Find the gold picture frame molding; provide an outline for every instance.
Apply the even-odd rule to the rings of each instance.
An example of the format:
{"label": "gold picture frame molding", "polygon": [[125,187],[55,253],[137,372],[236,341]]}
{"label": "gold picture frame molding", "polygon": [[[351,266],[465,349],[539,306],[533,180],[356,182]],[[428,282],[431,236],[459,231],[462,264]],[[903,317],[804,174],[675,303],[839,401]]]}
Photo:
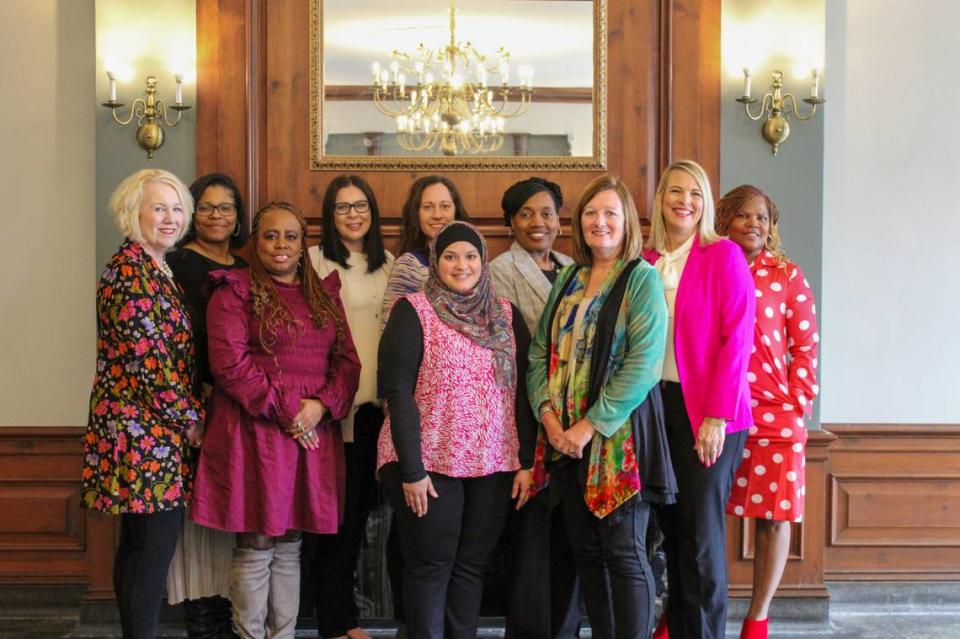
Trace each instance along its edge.
{"label": "gold picture frame molding", "polygon": [[325,95],[323,68],[320,59],[323,49],[323,0],[310,0],[310,98],[311,170],[378,170],[383,171],[406,170],[485,170],[590,171],[607,169],[606,123],[607,107],[606,101],[607,57],[607,0],[593,0],[594,28],[593,66],[594,70],[593,95],[593,155],[565,157],[537,156],[509,157],[477,157],[463,156],[441,157],[345,155],[341,156],[324,156],[322,147],[323,133],[323,106]]}

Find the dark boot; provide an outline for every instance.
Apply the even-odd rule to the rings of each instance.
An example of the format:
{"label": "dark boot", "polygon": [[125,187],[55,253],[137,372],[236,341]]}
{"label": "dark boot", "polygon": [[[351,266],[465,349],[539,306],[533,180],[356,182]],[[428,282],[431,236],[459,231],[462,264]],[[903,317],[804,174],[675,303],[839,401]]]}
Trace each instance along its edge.
{"label": "dark boot", "polygon": [[[227,635],[222,635],[222,628],[224,621],[223,601],[227,604],[229,611],[229,601],[220,597],[207,597],[193,600],[185,600],[183,604],[185,613],[187,636],[191,639],[221,639]],[[232,631],[232,626],[227,618],[228,628]]]}

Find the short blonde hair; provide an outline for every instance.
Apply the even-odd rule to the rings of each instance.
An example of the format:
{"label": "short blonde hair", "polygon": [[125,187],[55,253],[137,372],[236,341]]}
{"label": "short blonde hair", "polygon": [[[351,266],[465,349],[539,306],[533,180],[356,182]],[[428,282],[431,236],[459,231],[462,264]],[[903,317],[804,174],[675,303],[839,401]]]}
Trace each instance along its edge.
{"label": "short blonde hair", "polygon": [[654,197],[651,215],[651,228],[647,246],[662,254],[666,251],[666,243],[667,235],[662,207],[662,201],[670,176],[676,171],[684,171],[694,178],[703,196],[703,209],[701,218],[699,222],[699,237],[701,245],[709,245],[721,239],[715,229],[715,207],[709,179],[703,167],[691,160],[680,160],[671,164],[664,170]]}
{"label": "short blonde hair", "polygon": [[186,185],[172,173],[159,169],[144,169],[129,176],[122,181],[110,197],[108,205],[116,227],[127,239],[143,243],[143,237],[139,222],[140,209],[146,184],[156,182],[173,188],[177,193],[183,208],[184,218],[180,232],[177,238],[178,242],[187,232],[190,227],[194,204],[192,196]]}
{"label": "short blonde hair", "polygon": [[588,203],[599,193],[609,190],[616,192],[622,204],[625,220],[623,241],[620,258],[629,261],[642,257],[643,236],[635,203],[624,181],[618,177],[611,174],[606,174],[596,178],[586,186],[580,197],[572,219],[572,242],[574,259],[579,265],[588,266],[592,263],[592,252],[586,242],[583,232],[580,218]]}

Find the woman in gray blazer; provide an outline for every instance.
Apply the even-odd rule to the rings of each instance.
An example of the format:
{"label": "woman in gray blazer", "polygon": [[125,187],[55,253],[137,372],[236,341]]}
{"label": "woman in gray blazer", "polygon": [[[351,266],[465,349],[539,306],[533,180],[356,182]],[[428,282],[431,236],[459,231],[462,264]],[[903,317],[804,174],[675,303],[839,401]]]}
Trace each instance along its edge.
{"label": "woman in gray blazer", "polygon": [[[580,620],[579,589],[574,561],[559,507],[551,513],[546,475],[541,458],[535,465],[535,486],[539,492],[521,509],[513,512],[505,533],[509,587],[505,639],[571,639],[576,636]],[[514,184],[505,192],[501,202],[505,224],[511,228],[515,239],[510,250],[489,263],[496,295],[505,297],[518,307],[529,330],[534,331],[546,304],[552,286],[562,267],[572,263],[572,258],[551,249],[560,232],[559,211],[563,202],[561,189],[556,183],[535,177]]]}
{"label": "woman in gray blazer", "polygon": [[510,226],[515,239],[509,251],[500,255],[489,264],[497,295],[506,297],[519,308],[529,329],[534,331],[547,300],[552,285],[562,267],[572,263],[571,258],[552,249],[553,243],[561,233],[559,213],[563,200],[559,185],[541,178],[534,177],[514,184],[505,192],[501,202],[505,225]]}

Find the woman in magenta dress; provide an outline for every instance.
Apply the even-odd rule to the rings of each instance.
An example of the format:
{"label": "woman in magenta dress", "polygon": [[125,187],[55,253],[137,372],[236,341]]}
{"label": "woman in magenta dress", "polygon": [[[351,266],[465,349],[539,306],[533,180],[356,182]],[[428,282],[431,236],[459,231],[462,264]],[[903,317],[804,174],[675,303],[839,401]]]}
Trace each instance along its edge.
{"label": "woman in magenta dress", "polygon": [[727,514],[756,519],[754,572],[752,600],[741,633],[743,639],[766,639],[768,610],[784,570],[790,543],[790,522],[802,521],[804,501],[804,453],[807,434],[803,418],[811,415],[812,401],[819,389],[816,382],[817,357],[819,340],[813,295],[801,269],[783,254],[777,227],[779,214],[776,206],[764,192],[754,186],[742,185],[729,192],[718,204],[716,226],[718,233],[725,234],[743,249],[754,278],[757,300],[753,351],[748,370],[755,426],[751,428],[727,507]]}
{"label": "woman in magenta dress", "polygon": [[337,532],[343,496],[344,461],[338,420],[347,415],[357,388],[360,367],[339,296],[339,277],[334,273],[322,281],[305,259],[306,223],[301,213],[289,203],[270,203],[254,217],[252,234],[254,242],[249,268],[211,274],[212,293],[207,312],[210,365],[215,381],[190,517],[201,525],[238,533],[230,579],[235,627],[242,637],[294,637],[299,602],[300,531],[324,534]]}

